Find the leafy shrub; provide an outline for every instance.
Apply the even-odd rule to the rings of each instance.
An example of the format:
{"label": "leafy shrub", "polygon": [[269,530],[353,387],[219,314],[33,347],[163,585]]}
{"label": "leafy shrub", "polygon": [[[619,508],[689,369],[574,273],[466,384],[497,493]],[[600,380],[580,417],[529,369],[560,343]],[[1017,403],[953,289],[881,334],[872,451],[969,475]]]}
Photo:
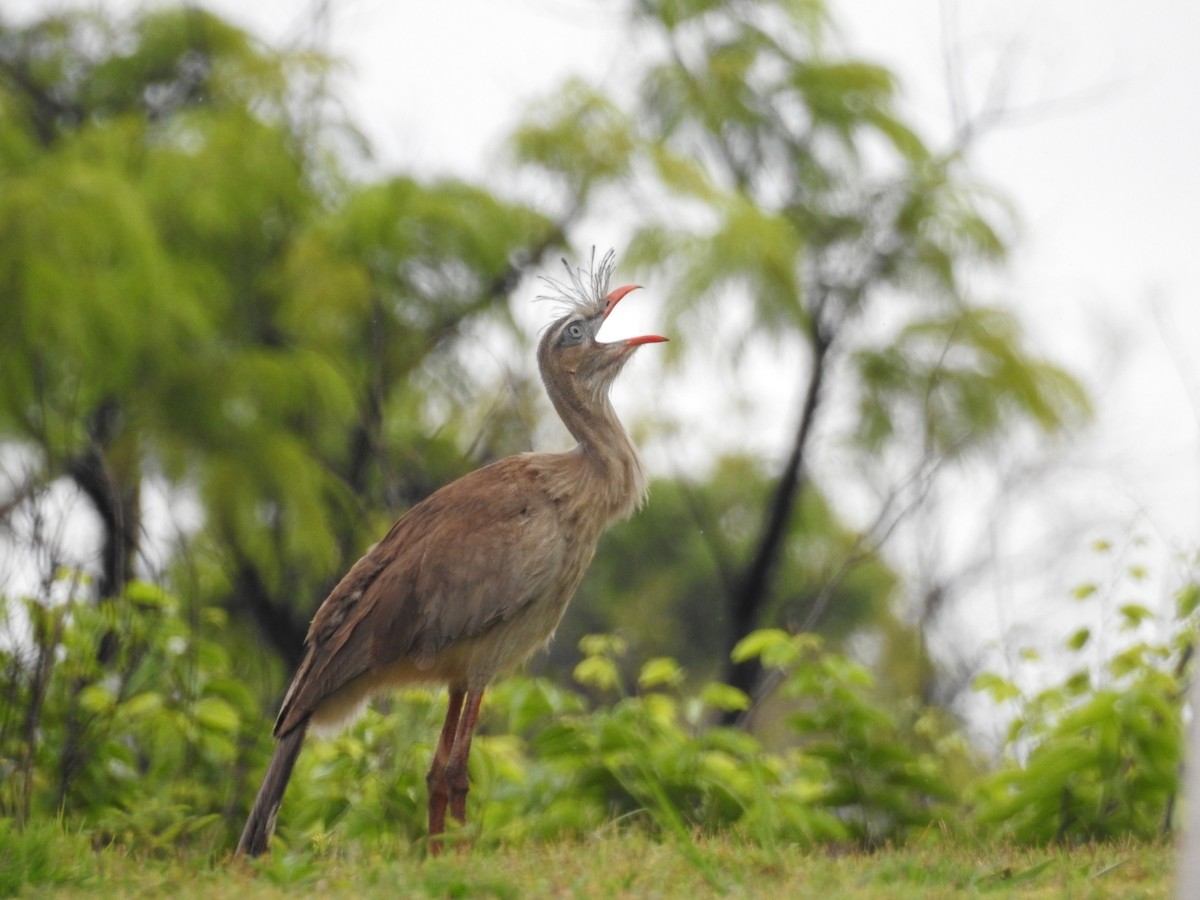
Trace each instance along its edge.
{"label": "leafy shrub", "polygon": [[[1176,594],[1173,617],[1166,622],[1141,603],[1124,602],[1115,610],[1121,632],[1128,636],[1125,645],[1090,666],[1087,658],[1094,640],[1091,628],[1080,628],[1066,640],[1067,656],[1074,664],[1062,681],[1026,698],[1016,683],[993,672],[978,677],[976,687],[1000,701],[1017,703],[1019,711],[1007,735],[1008,763],[979,784],[976,821],[1025,843],[1080,842],[1130,836],[1148,839],[1170,829],[1184,753],[1183,702],[1200,613],[1200,586],[1190,583]],[[1090,583],[1075,590],[1076,599],[1091,604],[1103,597]],[[1136,567],[1128,574],[1139,582],[1145,574]],[[1156,640],[1145,639],[1151,634],[1166,635]],[[1036,662],[1036,653],[1024,654]]]}
{"label": "leafy shrub", "polygon": [[[681,834],[738,826],[757,836],[806,843],[846,836],[837,819],[813,808],[807,799],[817,788],[790,759],[765,752],[755,737],[734,729],[703,727],[703,719],[719,703],[746,702],[741,693],[713,685],[696,697],[684,697],[675,689],[683,673],[668,659],[653,660],[642,668],[639,694],[627,695],[615,680],[622,643],[616,638],[593,636],[583,641],[586,653],[576,672],[581,686],[598,694],[594,703],[545,679],[507,677],[490,690],[471,756],[470,827],[478,840],[516,842],[585,834],[613,821]],[[444,710],[443,696],[416,689],[395,694],[385,713],[369,709],[360,720],[336,738],[313,740],[301,756],[279,820],[279,833],[284,842],[320,840],[330,832],[352,842],[422,842],[426,834],[424,777]]]}
{"label": "leafy shrub", "polygon": [[33,818],[62,816],[82,824],[101,840],[135,841],[152,847],[202,839],[212,845],[226,841],[232,824],[233,774],[242,771],[261,728],[257,704],[233,673],[225,648],[202,633],[225,626],[221,610],[203,610],[200,622],[189,621],[177,599],[151,585],[134,582],[119,600],[97,604],[69,599],[54,605],[30,600],[21,605],[28,623],[28,640],[14,633],[19,617],[3,607],[10,636],[0,655],[6,688],[0,698],[0,812],[21,824]]}
{"label": "leafy shrub", "polygon": [[819,787],[820,768],[795,755],[768,753],[754,736],[737,729],[705,725],[707,719],[726,708],[741,708],[750,701],[740,692],[721,684],[709,684],[691,698],[679,693],[685,675],[673,661],[661,658],[648,661],[639,672],[636,694],[627,694],[620,684],[618,658],[624,651],[623,642],[610,636],[590,636],[580,644],[586,656],[576,669],[576,679],[612,701],[580,714],[564,717],[542,729],[532,741],[536,756],[571,779],[571,796],[583,796],[610,817],[646,817],[659,828],[678,833],[738,827],[756,839],[810,844],[846,836],[841,823],[809,802]]}
{"label": "leafy shrub", "polygon": [[[441,718],[433,693],[414,689],[395,695],[386,704],[367,709],[351,726],[329,737],[311,733],[299,758],[279,815],[278,838],[281,843],[324,840],[332,832],[354,843],[376,840],[415,842],[424,837],[426,808],[425,773],[428,767]],[[262,765],[255,768],[246,798],[247,809],[267,760],[264,754]],[[259,728],[269,733],[269,720],[264,719]]]}
{"label": "leafy shrub", "polygon": [[814,808],[836,814],[848,836],[861,846],[876,846],[888,840],[902,840],[915,830],[955,821],[950,801],[957,795],[947,776],[947,756],[967,754],[963,743],[944,739],[922,749],[919,734],[941,730],[930,711],[911,708],[908,722],[901,722],[896,710],[875,696],[873,678],[866,668],[843,655],[824,651],[819,637],[809,634],[792,635],[769,628],[747,636],[734,650],[735,661],[757,656],[765,667],[782,675],[779,696],[792,708],[786,719],[797,743],[800,758],[810,769],[819,762],[821,775],[810,801]]}
{"label": "leafy shrub", "polygon": [[[865,667],[823,648],[818,637],[765,630],[750,635],[734,651],[738,660],[758,658],[777,683],[773,702],[787,728],[786,746],[767,747],[751,732],[712,724],[721,711],[747,708],[747,696],[721,683],[689,688],[685,672],[670,658],[651,659],[632,677],[623,640],[609,635],[584,638],[573,690],[540,678],[510,677],[491,688],[471,758],[471,834],[475,841],[517,843],[630,825],[689,841],[694,834],[729,833],[763,847],[849,843],[868,848],[964,819],[963,787],[951,778],[974,761],[961,736],[930,710],[882,699]],[[0,652],[0,811],[7,820],[0,851],[25,869],[39,866],[37,828],[52,823],[93,844],[114,842],[151,850],[189,845],[224,853],[231,847],[271,750],[268,720],[240,681],[218,636],[226,623],[220,610],[186,611],[174,596],[136,582],[117,603],[31,602],[5,608],[9,637]],[[1072,672],[1061,684],[1024,699],[1015,683],[990,673],[977,683],[998,698],[1022,700],[1009,739],[1012,761],[980,779],[973,790],[974,821],[985,829],[1026,842],[1154,835],[1170,820],[1182,751],[1181,684],[1200,615],[1200,587],[1181,591],[1171,623],[1162,623],[1142,605],[1126,604],[1116,611],[1131,637],[1119,651]],[[340,735],[310,739],[297,765],[278,823],[281,846],[321,848],[419,846],[426,838],[425,776],[444,712],[444,694],[415,689],[392,694]],[[1067,644],[1079,659],[1092,640],[1082,629]]]}
{"label": "leafy shrub", "polygon": [[[685,693],[685,674],[674,661],[660,657],[644,664],[632,686],[622,683],[625,643],[615,636],[589,636],[580,643],[585,656],[575,669],[576,682],[589,698],[541,679],[514,677],[499,682],[490,693],[471,757],[471,826],[478,840],[515,842],[585,834],[607,823],[638,824],[675,836],[732,831],[763,845],[845,842],[872,845],[949,818],[946,803],[952,795],[935,754],[914,749],[893,714],[871,698],[871,682],[864,669],[841,656],[823,653],[815,638],[760,631],[743,643],[738,653],[761,655],[765,664],[785,673],[781,694],[792,704],[795,747],[768,751],[755,736],[740,729],[710,725],[720,710],[746,707],[749,698],[727,686],[713,683]],[[425,773],[444,709],[441,698],[416,689],[395,695],[386,714],[372,710],[338,738],[312,741],[300,760],[279,819],[283,841],[321,841],[331,832],[353,842],[422,842],[425,834]]]}

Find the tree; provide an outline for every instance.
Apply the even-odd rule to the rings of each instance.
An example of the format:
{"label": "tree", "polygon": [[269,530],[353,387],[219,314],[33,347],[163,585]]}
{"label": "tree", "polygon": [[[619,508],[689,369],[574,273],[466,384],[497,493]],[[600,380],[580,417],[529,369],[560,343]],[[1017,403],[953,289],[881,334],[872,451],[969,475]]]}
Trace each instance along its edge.
{"label": "tree", "polygon": [[562,240],[560,225],[469,183],[396,177],[361,185],[344,177],[336,151],[350,128],[314,88],[328,63],[316,53],[275,51],[202,9],[180,8],[119,19],[79,12],[51,16],[20,28],[0,24],[0,296],[6,325],[0,332],[0,437],[27,468],[1,506],[8,515],[52,484],[75,485],[100,522],[95,596],[116,600],[140,566],[146,484],[165,485],[174,503],[200,505],[202,525],[175,560],[193,566],[191,595],[249,613],[285,660],[296,659],[309,615],[333,576],[349,567],[388,518],[513,435],[488,421],[475,433],[438,428],[450,409],[468,407],[460,348],[484,322],[508,323],[507,299],[523,272]]}
{"label": "tree", "polygon": [[[1026,350],[1019,326],[1008,312],[978,303],[964,274],[974,267],[1004,260],[1004,204],[971,178],[962,141],[942,153],[928,146],[898,113],[896,79],[886,68],[832,50],[831,23],[824,5],[810,0],[735,3],[662,1],[635,3],[633,20],[640,36],[657,50],[641,72],[638,95],[626,110],[580,83],[569,85],[517,134],[516,147],[523,160],[595,197],[601,190],[637,190],[661,199],[662,214],[640,226],[630,245],[639,263],[670,279],[674,327],[719,318],[725,296],[745,298],[751,313],[741,334],[722,329],[723,353],[736,355],[764,342],[805,362],[787,453],[777,469],[755,537],[724,584],[726,651],[764,621],[776,591],[793,518],[814,486],[813,434],[829,428],[828,397],[856,397],[857,414],[843,436],[871,461],[898,446],[916,448],[916,458],[895,483],[926,485],[942,468],[1027,426],[1054,433],[1087,410],[1082,388],[1066,372]],[[555,152],[572,122],[604,112],[606,147],[621,150],[621,165]],[[899,486],[863,534],[863,545],[877,545],[909,506],[897,503]],[[727,672],[731,684],[751,691],[760,672],[753,658]]]}
{"label": "tree", "polygon": [[[705,479],[656,479],[651,486],[652,501],[632,521],[612,530],[550,648],[549,668],[564,669],[572,665],[579,639],[590,633],[616,633],[629,644],[633,658],[671,657],[682,663],[695,680],[722,676],[726,634],[713,626],[714,615],[737,573],[737,566],[754,544],[761,511],[773,484],[762,461],[749,457],[723,457]],[[868,617],[876,623],[887,623],[898,576],[878,555],[865,558],[841,579],[832,579],[860,538],[844,526],[825,498],[810,490],[789,523],[787,550],[780,562],[781,585],[766,616],[797,630],[818,617],[833,646],[849,639]]]}
{"label": "tree", "polygon": [[[1003,257],[1003,206],[971,180],[961,144],[938,154],[899,117],[892,73],[831,50],[831,25],[821,4],[778,1],[753,4],[643,3],[633,19],[648,45],[635,100],[625,103],[576,82],[534,112],[513,139],[517,157],[558,194],[556,210],[542,213],[476,185],[399,176],[363,184],[347,179],[339,161],[353,127],[334,115],[319,53],[275,51],[199,9],[156,12],[121,21],[75,12],[0,31],[0,283],[8,326],[0,335],[0,437],[25,465],[0,509],[29,507],[47,486],[72,484],[100,522],[96,596],[115,598],[145,559],[145,489],[151,483],[200,513],[171,558],[173,587],[200,603],[217,601],[252,617],[284,661],[294,661],[310,611],[332,582],[399,511],[469,466],[530,444],[520,419],[488,414],[497,394],[472,375],[469,354],[477,342],[509,325],[508,294],[579,219],[617,191],[652,198],[627,255],[671,288],[673,328],[694,338],[692,323],[723,315],[717,297],[736,296],[750,314],[712,355],[733,360],[761,345],[803,362],[787,450],[764,485],[757,463],[741,483],[756,509],[728,516],[730,476],[717,470],[662,492],[666,529],[688,520],[705,537],[680,549],[679,560],[709,554],[707,593],[722,597],[721,647],[771,620],[846,633],[882,614],[877,592],[843,592],[842,583],[879,564],[878,546],[947,466],[1026,427],[1053,432],[1083,406],[1076,383],[1026,350],[1012,316],[973,297],[963,271]],[[813,454],[813,434],[830,435],[821,447],[848,447],[888,476],[877,513],[853,529],[840,519],[839,491]],[[667,608],[701,596],[694,579],[682,579]],[[836,548],[818,566],[792,566],[811,547]],[[754,659],[729,674],[744,689],[755,681]],[[522,403],[536,404],[536,385],[516,385]],[[830,416],[832,396],[853,415]]]}

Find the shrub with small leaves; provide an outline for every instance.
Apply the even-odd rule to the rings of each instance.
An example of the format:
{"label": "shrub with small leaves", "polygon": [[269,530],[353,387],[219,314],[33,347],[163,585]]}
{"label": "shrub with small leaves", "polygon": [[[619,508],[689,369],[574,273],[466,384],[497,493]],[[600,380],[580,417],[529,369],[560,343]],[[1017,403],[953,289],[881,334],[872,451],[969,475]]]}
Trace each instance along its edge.
{"label": "shrub with small leaves", "polygon": [[[819,788],[809,798],[814,807],[837,815],[848,837],[867,847],[891,840],[902,840],[915,829],[955,820],[950,804],[956,793],[948,780],[946,757],[920,745],[919,733],[942,730],[929,711],[912,708],[905,723],[874,691],[874,680],[866,668],[843,655],[823,650],[819,636],[808,634],[792,635],[772,628],[749,635],[733,651],[735,661],[755,656],[781,676],[779,695],[793,710],[786,716],[802,759],[820,764]],[[966,754],[965,745],[934,741],[944,754]]]}
{"label": "shrub with small leaves", "polygon": [[570,781],[573,801],[588,800],[610,817],[644,817],[664,831],[679,833],[736,827],[759,839],[809,844],[847,836],[840,820],[810,802],[820,787],[821,767],[796,754],[767,752],[754,736],[741,730],[707,724],[720,711],[746,708],[750,701],[740,690],[710,682],[691,695],[681,692],[687,676],[674,660],[656,657],[643,664],[636,678],[636,691],[631,693],[621,681],[621,658],[627,649],[619,637],[589,635],[580,642],[585,657],[575,669],[576,680],[602,697],[596,708],[561,717],[540,730],[530,742],[536,759],[560,769]]}
{"label": "shrub with small leaves", "polygon": [[[1200,615],[1200,584],[1188,583],[1176,593],[1172,617],[1164,621],[1146,605],[1126,600],[1111,603],[1123,642],[1097,661],[1087,658],[1096,643],[1092,628],[1080,627],[1065,640],[1066,656],[1075,663],[1061,681],[1028,697],[1012,679],[986,672],[974,685],[998,702],[1015,704],[1018,710],[1007,735],[1009,763],[979,784],[975,821],[1025,843],[1078,842],[1125,837],[1152,838],[1171,829],[1184,747],[1182,709]],[[1114,581],[1118,590],[1102,591],[1090,582],[1072,592],[1080,603],[1101,603],[1147,578],[1144,568],[1134,566]]]}
{"label": "shrub with small leaves", "polygon": [[[947,753],[919,747],[922,732],[944,737],[928,715],[904,723],[873,694],[866,669],[840,655],[825,652],[816,637],[764,630],[750,635],[736,650],[739,659],[755,655],[783,677],[780,693],[790,706],[794,746],[770,751],[751,732],[712,724],[722,711],[748,709],[751,700],[741,691],[717,682],[689,688],[684,670],[671,658],[652,658],[628,678],[627,644],[617,635],[590,635],[579,642],[583,657],[574,670],[578,694],[543,679],[509,677],[490,690],[471,758],[471,827],[474,840],[515,842],[585,834],[607,822],[644,826],[688,840],[693,833],[732,832],[763,846],[853,842],[865,846],[904,838],[915,829],[950,820],[946,758],[963,749],[928,739]],[[415,690],[392,696],[386,715],[372,710],[340,737],[313,740],[301,756],[279,821],[281,842],[322,841],[333,832],[353,840],[421,842],[424,837],[425,774],[444,707],[441,695]]]}
{"label": "shrub with small leaves", "polygon": [[[224,627],[223,611],[200,609],[194,622],[176,598],[151,585],[133,581],[119,601],[95,603],[70,598],[58,603],[27,601],[19,607],[28,623],[28,637],[12,639],[0,652],[6,687],[0,698],[0,755],[6,770],[0,789],[0,812],[22,823],[32,818],[58,815],[90,831],[97,840],[136,841],[144,846],[173,846],[190,839],[222,844],[232,828],[233,774],[243,770],[260,728],[257,704],[234,674],[226,649],[208,636]],[[3,620],[11,635],[18,631],[14,606],[5,600]]]}

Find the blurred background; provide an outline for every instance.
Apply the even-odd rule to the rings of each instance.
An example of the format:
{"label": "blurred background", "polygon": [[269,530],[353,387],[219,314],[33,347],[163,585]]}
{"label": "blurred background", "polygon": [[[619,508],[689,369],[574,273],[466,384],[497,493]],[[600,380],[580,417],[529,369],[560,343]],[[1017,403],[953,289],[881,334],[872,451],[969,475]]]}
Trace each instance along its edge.
{"label": "blurred background", "polygon": [[[1179,592],[1194,581],[1200,505],[1200,373],[1194,264],[1200,68],[1190,45],[1200,14],[1182,1],[1137,14],[1117,2],[556,2],[392,4],[374,0],[193,4],[16,2],[0,13],[0,573],[6,647],[20,647],[51,626],[35,612],[71,603],[152,604],[160,589],[229,654],[237,679],[267,715],[297,660],[309,618],[330,587],[392,520],[444,482],[508,453],[569,446],[538,383],[532,348],[550,313],[539,279],[616,247],[618,280],[645,284],[606,326],[614,336],[650,330],[671,336],[664,353],[639,353],[614,398],[654,477],[647,509],[611,532],[549,651],[531,669],[566,683],[587,633],[619,634],[627,667],[670,656],[697,682],[717,678],[765,699],[772,688],[754,657],[734,664],[728,652],[756,628],[815,633],[874,672],[882,693],[935,706],[963,723],[977,746],[998,753],[1013,711],[970,690],[989,671],[1020,692],[1106,661],[1114,648],[1171,635]],[[99,659],[121,650],[116,627],[96,633]]]}

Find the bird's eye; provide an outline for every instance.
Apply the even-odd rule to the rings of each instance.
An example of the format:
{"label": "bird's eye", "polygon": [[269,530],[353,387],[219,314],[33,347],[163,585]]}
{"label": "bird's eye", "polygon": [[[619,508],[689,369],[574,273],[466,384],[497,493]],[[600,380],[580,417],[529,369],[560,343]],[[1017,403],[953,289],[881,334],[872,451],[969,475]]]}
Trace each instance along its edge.
{"label": "bird's eye", "polygon": [[582,325],[578,322],[572,322],[566,327],[565,332],[566,337],[572,341],[578,341],[582,339],[584,335],[584,330]]}

